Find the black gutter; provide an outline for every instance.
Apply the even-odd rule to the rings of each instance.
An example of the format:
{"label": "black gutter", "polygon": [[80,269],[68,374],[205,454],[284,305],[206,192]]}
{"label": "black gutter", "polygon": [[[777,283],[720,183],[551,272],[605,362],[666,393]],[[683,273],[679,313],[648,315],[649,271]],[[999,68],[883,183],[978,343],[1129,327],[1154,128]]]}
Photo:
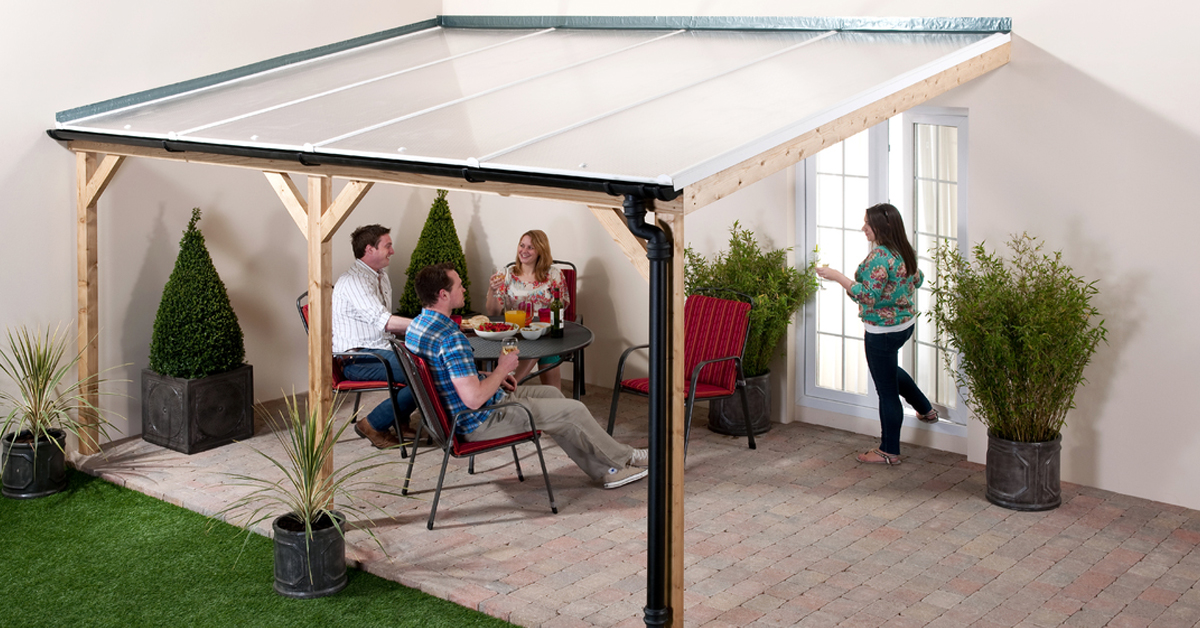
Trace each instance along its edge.
{"label": "black gutter", "polygon": [[645,240],[650,264],[649,291],[650,310],[649,341],[649,473],[647,527],[647,601],[644,610],[645,626],[664,626],[670,620],[671,612],[668,602],[667,577],[668,555],[667,528],[669,524],[667,513],[667,447],[669,443],[669,427],[666,422],[670,388],[666,350],[670,331],[668,316],[670,292],[669,274],[672,257],[672,241],[661,228],[645,222],[646,211],[644,198],[626,194],[623,205],[628,229],[634,235]]}
{"label": "black gutter", "polygon": [[462,179],[471,183],[494,182],[595,192],[616,196],[634,196],[671,202],[682,193],[670,186],[614,181],[573,176],[511,171],[494,169],[387,159],[377,157],[337,155],[290,150],[248,147],[136,137],[61,129],[49,129],[46,134],[60,142],[77,140],[154,148],[176,153],[193,152],[295,162],[305,167],[334,166],[353,167],[392,172],[400,172]]}

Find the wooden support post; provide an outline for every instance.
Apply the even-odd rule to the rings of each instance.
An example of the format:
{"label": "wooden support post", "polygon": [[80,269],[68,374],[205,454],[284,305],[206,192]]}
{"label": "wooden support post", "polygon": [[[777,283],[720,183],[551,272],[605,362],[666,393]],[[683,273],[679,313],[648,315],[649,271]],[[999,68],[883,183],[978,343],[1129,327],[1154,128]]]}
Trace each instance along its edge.
{"label": "wooden support post", "polygon": [[[323,236],[322,221],[331,204],[332,190],[332,177],[312,176],[308,180],[307,219],[306,231],[308,244],[309,360],[309,407],[318,411],[325,420],[329,421],[332,407],[332,365],[331,338],[332,334],[331,315],[332,273],[331,242]],[[330,454],[322,471],[322,477],[328,477],[333,471],[333,460]]]}
{"label": "wooden support post", "polygon": [[[93,407],[98,407],[99,395],[97,381],[99,371],[98,322],[98,248],[97,215],[98,200],[125,157],[109,155],[99,162],[95,153],[76,153],[77,169],[77,250],[78,345],[80,355],[78,373],[83,399]],[[79,452],[85,456],[99,451],[98,418],[94,411],[80,407],[78,420],[86,426],[80,433]]]}
{"label": "wooden support post", "polygon": [[658,214],[659,226],[671,236],[673,248],[670,271],[670,299],[668,314],[670,331],[668,355],[670,372],[669,376],[672,387],[668,412],[670,430],[668,494],[667,516],[668,520],[667,595],[672,612],[669,626],[679,628],[683,627],[684,589],[684,459],[685,428],[684,317],[685,286],[684,281],[685,255],[684,216],[676,214]]}

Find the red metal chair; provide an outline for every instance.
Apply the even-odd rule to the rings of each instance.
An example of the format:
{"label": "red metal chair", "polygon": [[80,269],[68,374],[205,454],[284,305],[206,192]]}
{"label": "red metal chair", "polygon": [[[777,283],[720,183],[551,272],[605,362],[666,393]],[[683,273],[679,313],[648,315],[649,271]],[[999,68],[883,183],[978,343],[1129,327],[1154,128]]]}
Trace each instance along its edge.
{"label": "red metal chair", "polygon": [[[686,398],[685,456],[690,436],[691,418],[696,398],[708,400],[731,397],[740,392],[750,449],[756,449],[754,433],[751,427],[741,361],[748,335],[749,313],[753,306],[753,298],[737,293],[750,302],[743,302],[696,294],[689,296],[685,304],[685,373],[689,379],[685,383]],[[639,345],[626,350],[620,357],[614,386],[607,431],[612,435],[619,398],[622,392],[644,396],[649,396],[649,378],[623,379],[623,372],[627,358],[635,350],[646,348],[650,345]],[[706,291],[725,289],[700,289]]]}
{"label": "red metal chair", "polygon": [[531,442],[535,445],[553,513],[558,513],[540,442],[541,432],[537,430],[532,416],[526,408],[515,402],[497,404],[488,408],[518,407],[528,415],[530,431],[506,437],[481,441],[466,441],[458,435],[456,429],[459,421],[464,415],[474,411],[461,412],[451,418],[448,414],[434,383],[433,378],[423,358],[412,353],[399,342],[392,341],[408,379],[413,385],[414,397],[424,418],[418,428],[401,493],[407,496],[414,464],[423,431],[428,431],[435,442],[444,452],[440,473],[426,529],[432,530],[449,459],[468,457],[504,448],[511,448],[519,481],[525,481],[516,450],[516,444]]}
{"label": "red metal chair", "polygon": [[[370,353],[364,352],[346,351],[348,352],[333,352],[332,369],[332,390],[336,393],[354,393],[354,403],[351,422],[357,421],[362,392],[388,391],[396,422],[397,435],[400,435],[399,418],[399,409],[392,391],[404,388],[404,383],[396,382],[389,363]],[[350,358],[377,359],[383,364],[388,380],[346,380],[343,373],[343,361]],[[306,333],[309,333],[307,291],[297,297],[296,306]],[[401,449],[402,458],[407,457],[407,451],[402,442]]]}

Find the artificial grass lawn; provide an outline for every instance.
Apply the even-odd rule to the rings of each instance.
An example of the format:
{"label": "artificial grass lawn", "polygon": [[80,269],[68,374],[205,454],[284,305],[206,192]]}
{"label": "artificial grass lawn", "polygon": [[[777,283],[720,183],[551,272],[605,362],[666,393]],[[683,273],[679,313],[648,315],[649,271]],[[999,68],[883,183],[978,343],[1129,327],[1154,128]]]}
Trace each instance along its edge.
{"label": "artificial grass lawn", "polygon": [[72,472],[67,492],[31,500],[0,499],[0,626],[46,627],[79,626],[99,627],[160,626],[354,626],[422,627],[507,626],[511,624],[351,568],[346,589],[331,597],[296,601],[274,593],[272,541],[253,533],[239,559],[238,554],[246,537],[240,529],[79,472]]}

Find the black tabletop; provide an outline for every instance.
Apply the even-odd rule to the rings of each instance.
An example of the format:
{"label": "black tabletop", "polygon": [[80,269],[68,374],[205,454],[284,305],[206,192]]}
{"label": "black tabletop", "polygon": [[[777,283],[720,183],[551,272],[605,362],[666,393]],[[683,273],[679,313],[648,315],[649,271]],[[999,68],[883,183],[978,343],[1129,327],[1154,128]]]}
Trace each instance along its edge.
{"label": "black tabletop", "polygon": [[[567,321],[564,325],[564,333],[562,338],[551,338],[546,334],[535,340],[527,340],[519,334],[516,336],[521,359],[543,358],[549,356],[568,355],[588,346],[594,341],[594,334],[585,326]],[[477,361],[494,361],[500,356],[501,340],[487,340],[472,334],[467,335]]]}

